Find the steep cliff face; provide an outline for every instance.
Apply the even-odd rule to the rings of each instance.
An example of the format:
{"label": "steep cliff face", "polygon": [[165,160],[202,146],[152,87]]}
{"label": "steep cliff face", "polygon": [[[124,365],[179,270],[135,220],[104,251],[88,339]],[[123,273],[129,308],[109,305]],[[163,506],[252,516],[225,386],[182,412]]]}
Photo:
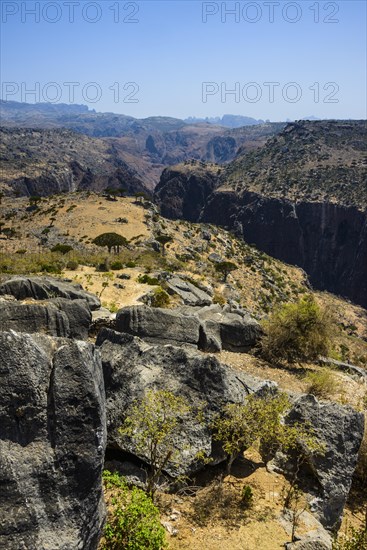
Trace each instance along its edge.
{"label": "steep cliff face", "polygon": [[[228,228],[270,255],[303,268],[316,288],[339,294],[367,308],[367,224],[366,147],[367,127],[364,121],[308,121],[289,124],[282,132],[270,138],[264,146],[252,152],[241,151],[234,161],[213,173],[201,166],[200,173],[194,163],[190,165],[190,172],[166,170],[157,189],[156,194],[163,216],[217,224]],[[210,173],[213,177],[210,186],[204,184]]]}
{"label": "steep cliff face", "polygon": [[348,207],[331,203],[322,203],[303,201],[297,202],[265,196],[251,192],[245,192],[240,195],[229,191],[217,191],[210,196],[199,220],[222,225],[241,233],[244,239],[269,254],[286,262],[303,268],[308,274],[313,285],[317,288],[342,295],[367,308],[367,214],[354,207]]}
{"label": "steep cliff face", "polygon": [[171,219],[184,219],[190,221],[197,221],[205,204],[207,199],[214,189],[216,181],[220,168],[216,165],[205,165],[199,162],[192,162],[165,169],[162,175],[159,183],[155,190],[155,199],[159,204],[162,215]]}

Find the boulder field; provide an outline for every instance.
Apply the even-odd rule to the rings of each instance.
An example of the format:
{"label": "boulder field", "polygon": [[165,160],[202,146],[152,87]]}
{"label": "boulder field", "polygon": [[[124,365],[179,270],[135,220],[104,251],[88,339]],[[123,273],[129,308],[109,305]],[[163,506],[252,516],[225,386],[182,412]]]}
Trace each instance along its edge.
{"label": "boulder field", "polygon": [[[87,341],[92,322],[92,311],[98,315],[99,299],[87,293],[78,285],[48,277],[15,277],[0,284],[0,487],[0,547],[9,550],[97,550],[105,517],[101,480],[106,448],[140,465],[148,460],[130,439],[122,436],[119,431],[131,404],[145,395],[148,390],[165,389],[183,397],[193,410],[183,421],[176,435],[178,458],[166,465],[165,474],[172,479],[210,467],[197,459],[197,453],[203,450],[215,465],[226,458],[212,436],[211,419],[229,403],[240,403],[250,394],[277,393],[276,382],[253,377],[219,362],[213,352],[225,349],[244,352],[255,346],[261,334],[260,325],[244,311],[220,306],[185,306],[171,310],[138,306],[121,308],[114,323],[100,329],[95,344]],[[325,529],[337,530],[350,488],[364,429],[363,415],[350,407],[319,400],[309,395],[291,394],[292,406],[284,422],[307,421],[327,450],[323,456],[311,456],[306,476],[313,478],[309,494],[311,510]],[[289,466],[280,454],[268,466],[286,472]],[[199,425],[193,416],[202,408],[202,420]]]}

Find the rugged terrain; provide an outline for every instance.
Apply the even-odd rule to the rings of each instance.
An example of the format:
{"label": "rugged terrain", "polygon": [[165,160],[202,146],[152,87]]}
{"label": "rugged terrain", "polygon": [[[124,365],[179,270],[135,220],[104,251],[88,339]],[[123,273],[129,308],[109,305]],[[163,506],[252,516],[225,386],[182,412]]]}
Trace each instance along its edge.
{"label": "rugged terrain", "polygon": [[[322,537],[330,549],[329,529],[337,529],[351,485],[363,428],[365,389],[367,311],[326,293],[313,292],[317,301],[336,313],[338,331],[333,350],[334,364],[309,363],[287,368],[273,365],[258,358],[255,352],[263,319],[279,304],[295,300],[311,290],[305,272],[266,255],[229,232],[211,225],[163,219],[152,202],[139,198],[116,198],[84,191],[44,198],[35,203],[24,197],[2,197],[1,270],[0,293],[1,351],[7,357],[3,388],[1,438],[7,522],[0,527],[0,539],[8,548],[46,549],[51,540],[54,549],[70,550],[76,542],[84,548],[95,549],[104,517],[100,479],[104,447],[107,443],[106,466],[142,481],[141,455],[121,438],[117,430],[132,400],[150,387],[176,390],[195,406],[206,398],[205,425],[198,431],[191,417],[179,433],[177,445],[186,440],[179,473],[192,476],[188,487],[177,494],[159,496],[162,522],[166,527],[172,548],[199,548],[204,544],[211,550],[230,544],[234,548],[282,548],[290,538],[291,520],[283,512],[283,494],[289,485],[286,475],[263,464],[255,448],[248,451],[219,488],[214,478],[220,471],[221,456],[212,445],[209,427],[211,415],[227,402],[240,402],[249,391],[260,392],[265,388],[280,389],[291,393],[293,414],[306,416],[328,447],[327,457],[312,464],[318,481],[304,487],[310,501],[317,495],[313,512],[304,512],[298,532],[301,538]],[[335,379],[333,391],[319,400],[309,394],[308,374],[327,370]],[[115,232],[127,238],[127,244],[116,254],[94,245],[93,238],[104,232]],[[255,508],[243,512],[239,500],[243,485],[254,487]],[[213,453],[214,463],[211,467],[196,466],[195,451],[203,448]],[[225,280],[215,267],[220,260],[232,261],[236,267]],[[8,516],[8,509],[24,510],[29,494],[28,516]],[[353,525],[360,527],[362,507],[353,509]],[[172,238],[163,249],[157,238],[164,233]],[[5,388],[13,386],[18,397],[15,403]],[[345,511],[345,518],[352,518],[351,500]],[[161,308],[154,307],[162,294],[166,296]],[[51,534],[54,514],[61,519]],[[338,436],[341,424],[345,427],[343,442]],[[12,463],[6,458],[9,446],[12,450]],[[72,422],[75,414],[84,421]],[[66,277],[68,281],[59,281],[53,277]],[[83,283],[84,290],[73,283]]]}
{"label": "rugged terrain", "polygon": [[65,193],[85,189],[100,191],[108,187],[117,189],[122,188],[128,193],[143,192],[147,190],[133,167],[129,166],[122,159],[114,147],[100,139],[84,136],[65,129],[44,130],[38,129],[10,129],[0,128],[0,155],[2,166],[0,181],[0,190],[5,194],[19,196],[45,196],[56,193]]}
{"label": "rugged terrain", "polygon": [[[66,184],[63,178],[71,173],[69,164],[61,166],[61,171],[56,169],[52,148],[58,149],[61,145],[62,155],[66,158],[71,157],[78,164],[79,172],[83,172],[89,165],[85,163],[86,144],[89,154],[90,171],[96,164],[104,166],[104,175],[120,182],[125,178],[125,188],[130,188],[132,183],[140,183],[150,190],[155,187],[164,168],[169,165],[192,159],[223,163],[233,160],[239,148],[252,150],[264,144],[267,138],[274,135],[285,127],[283,123],[270,123],[231,129],[206,123],[188,124],[181,120],[168,117],[153,117],[141,119],[110,113],[97,113],[79,105],[26,104],[0,101],[0,112],[1,126],[12,130],[1,134],[2,148],[3,179],[0,183],[0,190],[3,183],[15,182],[14,176],[28,176],[24,171],[25,160],[30,174],[39,168],[38,149],[45,164],[42,174],[42,195],[66,189]],[[92,175],[87,174],[81,187],[78,173],[73,179],[74,189],[85,187]],[[47,180],[58,181],[58,188],[47,184]],[[100,189],[97,184],[89,183],[90,189]],[[14,159],[14,150],[22,154]],[[59,134],[57,129],[69,129],[69,134],[61,130]],[[63,143],[66,135],[67,142],[66,151]],[[71,151],[68,145],[69,140],[72,144]],[[23,186],[20,191],[27,194]],[[40,149],[40,139],[44,142]]]}
{"label": "rugged terrain", "polygon": [[[312,283],[318,288],[339,294],[365,306],[367,305],[367,227],[366,216],[367,194],[366,161],[366,123],[362,121],[319,121],[291,123],[283,132],[268,140],[265,146],[254,152],[239,154],[235,160],[223,169],[214,183],[215,190],[210,194],[207,186],[201,186],[203,197],[200,204],[200,213],[196,219],[192,217],[193,205],[197,205],[196,195],[191,203],[191,181],[196,177],[195,166],[191,166],[191,172],[188,177],[182,169],[179,194],[180,205],[185,204],[185,212],[171,199],[172,191],[178,188],[177,177],[178,167],[173,168],[171,176],[166,171],[157,187],[156,195],[164,215],[174,218],[183,218],[221,225],[232,230],[267,253],[289,263],[302,267],[308,274]],[[198,174],[203,182],[203,167]]]}

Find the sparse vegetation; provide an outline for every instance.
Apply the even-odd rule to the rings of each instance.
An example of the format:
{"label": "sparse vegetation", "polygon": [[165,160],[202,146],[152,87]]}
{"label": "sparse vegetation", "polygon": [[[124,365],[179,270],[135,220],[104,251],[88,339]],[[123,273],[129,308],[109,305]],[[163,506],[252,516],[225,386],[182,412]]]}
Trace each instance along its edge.
{"label": "sparse vegetation", "polygon": [[101,550],[163,550],[166,546],[165,531],[160,522],[159,511],[150,498],[142,490],[135,487],[129,488],[124,478],[115,473],[106,470],[103,475],[105,490],[112,493],[109,497],[109,510],[108,519],[104,529]]}
{"label": "sparse vegetation", "polygon": [[159,281],[158,279],[154,277],[151,277],[147,274],[143,274],[145,275],[139,275],[138,280],[139,283],[141,284],[145,284],[154,286],[155,285],[159,285]]}
{"label": "sparse vegetation", "polygon": [[163,288],[159,286],[158,288],[154,289],[153,294],[151,298],[150,303],[152,307],[164,308],[168,306],[170,302],[170,298],[168,294]]}
{"label": "sparse vegetation", "polygon": [[74,249],[73,248],[73,247],[69,245],[60,243],[58,243],[58,244],[51,248],[51,252],[58,252],[62,254],[66,254]]}
{"label": "sparse vegetation", "polygon": [[333,546],[333,550],[364,550],[367,546],[367,526],[364,526],[358,529],[352,527],[346,535],[342,536],[334,541]]}
{"label": "sparse vegetation", "polygon": [[114,249],[115,253],[119,252],[121,246],[127,246],[127,242],[126,238],[118,234],[112,232],[112,233],[107,232],[100,235],[96,237],[93,241],[94,244],[101,247],[107,247],[110,254],[112,249]]}
{"label": "sparse vegetation", "polygon": [[274,395],[270,394],[264,397],[257,397],[250,395],[243,404],[229,404],[225,406],[222,416],[218,416],[213,422],[214,439],[221,442],[224,451],[227,455],[227,474],[231,472],[232,464],[239,454],[251,446],[258,440],[260,444],[260,453],[265,462],[274,456],[276,451],[281,449],[285,452],[299,447],[301,441],[310,450],[320,450],[318,445],[310,430],[306,426],[298,424],[291,426],[282,423],[282,418],[290,407],[290,402],[285,394]]}
{"label": "sparse vegetation", "polygon": [[185,400],[181,397],[176,396],[167,390],[159,390],[155,391],[148,391],[143,399],[131,406],[123,426],[120,430],[121,435],[127,436],[133,440],[139,453],[146,457],[151,470],[148,474],[146,489],[148,494],[154,497],[158,485],[159,479],[167,465],[175,461],[178,442],[176,436],[181,421],[190,410]]}
{"label": "sparse vegetation", "polygon": [[336,380],[335,375],[326,369],[322,371],[312,372],[307,373],[306,378],[307,383],[308,381],[308,393],[320,398],[328,398],[336,392],[338,388],[338,384]]}
{"label": "sparse vegetation", "polygon": [[336,326],[329,311],[319,306],[312,295],[308,294],[302,297],[295,303],[287,303],[276,309],[263,324],[265,332],[261,342],[261,356],[267,360],[277,363],[284,361],[291,363],[316,360],[320,356],[327,356],[331,347],[331,343],[336,333]]}

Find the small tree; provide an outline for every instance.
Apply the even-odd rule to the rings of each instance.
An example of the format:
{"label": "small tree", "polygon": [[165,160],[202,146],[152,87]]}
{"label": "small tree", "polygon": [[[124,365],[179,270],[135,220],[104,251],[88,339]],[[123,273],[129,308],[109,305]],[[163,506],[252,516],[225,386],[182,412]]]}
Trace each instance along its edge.
{"label": "small tree", "polygon": [[42,198],[39,196],[30,196],[29,199],[29,204],[31,207],[33,206],[37,207],[39,202],[41,202]]}
{"label": "small tree", "polygon": [[121,235],[114,233],[104,233],[96,237],[93,241],[93,243],[99,246],[108,248],[108,252],[111,253],[112,247],[117,254],[120,250],[120,246],[127,246],[127,239]]}
{"label": "small tree", "polygon": [[226,282],[229,273],[237,269],[238,269],[237,265],[232,262],[228,261],[222,261],[217,263],[216,262],[215,268],[219,273],[223,274],[223,281]]}
{"label": "small tree", "polygon": [[2,233],[6,236],[7,240],[8,240],[16,236],[16,232],[13,228],[5,227],[2,229]]}
{"label": "small tree", "polygon": [[180,421],[189,411],[189,407],[184,399],[176,396],[169,391],[164,390],[148,391],[148,392],[140,402],[135,402],[131,407],[123,425],[119,430],[122,435],[127,436],[135,443],[138,452],[147,459],[151,469],[148,476],[146,490],[153,498],[161,475],[168,463],[174,461],[177,441],[177,432]]}
{"label": "small tree", "polygon": [[115,201],[117,200],[116,197],[118,196],[119,192],[117,188],[111,187],[107,187],[105,190],[106,196],[107,194],[107,199],[111,201]]}
{"label": "small tree", "polygon": [[328,354],[332,340],[335,335],[336,327],[330,312],[319,306],[312,295],[305,295],[295,303],[284,304],[273,313],[267,321],[263,323],[264,333],[261,343],[261,353],[265,360],[279,362],[284,361],[291,362],[311,361],[316,359],[320,356]]}
{"label": "small tree", "polygon": [[160,243],[161,245],[162,255],[165,255],[165,245],[173,241],[173,239],[171,236],[163,234],[161,234],[156,237],[156,241]]}
{"label": "small tree", "polygon": [[224,409],[224,415],[216,418],[213,423],[214,433],[214,439],[220,441],[227,456],[227,471],[229,475],[234,461],[242,452],[259,440],[260,444],[260,453],[264,461],[267,461],[275,455],[276,451],[281,450],[287,452],[298,447],[306,448],[309,452],[322,450],[308,425],[297,423],[291,426],[282,423],[283,416],[290,407],[289,399],[285,394],[280,393],[276,395],[268,394],[261,397],[250,395],[243,404],[228,404]]}
{"label": "small tree", "polygon": [[61,243],[59,243],[55,245],[55,246],[51,248],[51,252],[58,252],[62,254],[66,254],[74,249],[73,248],[71,245],[69,245]]}
{"label": "small tree", "polygon": [[135,200],[135,204],[139,203],[141,204],[145,199],[146,201],[150,200],[150,198],[148,194],[144,192],[137,192],[134,194]]}

